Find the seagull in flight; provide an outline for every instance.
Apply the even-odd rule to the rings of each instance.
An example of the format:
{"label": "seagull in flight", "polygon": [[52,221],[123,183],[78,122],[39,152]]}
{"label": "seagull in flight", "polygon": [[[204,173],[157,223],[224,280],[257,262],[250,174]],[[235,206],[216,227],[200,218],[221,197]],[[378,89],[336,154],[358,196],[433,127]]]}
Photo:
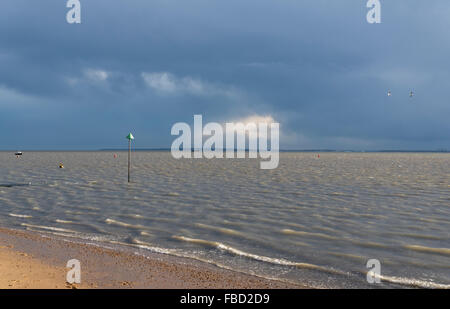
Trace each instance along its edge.
{"label": "seagull in flight", "polygon": [[392,96],[392,94],[390,90],[388,90],[387,95],[388,97]]}

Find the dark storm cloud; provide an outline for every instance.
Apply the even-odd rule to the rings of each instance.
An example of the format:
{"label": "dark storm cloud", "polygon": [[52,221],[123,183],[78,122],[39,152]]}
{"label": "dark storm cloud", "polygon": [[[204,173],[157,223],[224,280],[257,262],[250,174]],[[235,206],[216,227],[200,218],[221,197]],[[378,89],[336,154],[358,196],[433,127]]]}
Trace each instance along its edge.
{"label": "dark storm cloud", "polygon": [[[24,0],[3,0],[0,6],[0,149],[31,148],[61,148],[65,149],[121,147],[124,132],[134,131],[138,147],[169,147],[171,143],[170,128],[177,121],[192,121],[193,114],[202,113],[206,121],[222,121],[239,119],[254,115],[270,115],[282,124],[281,148],[398,149],[427,149],[450,148],[450,108],[448,102],[450,37],[448,33],[450,8],[448,1],[382,1],[382,25],[369,25],[366,21],[366,1],[255,1],[204,1],[198,0],[176,1],[128,1],[82,0],[82,25],[68,25],[65,19],[67,9],[63,0],[44,0],[31,2]],[[411,88],[417,95],[411,100],[408,96]],[[386,97],[387,88],[392,90],[392,97]]]}

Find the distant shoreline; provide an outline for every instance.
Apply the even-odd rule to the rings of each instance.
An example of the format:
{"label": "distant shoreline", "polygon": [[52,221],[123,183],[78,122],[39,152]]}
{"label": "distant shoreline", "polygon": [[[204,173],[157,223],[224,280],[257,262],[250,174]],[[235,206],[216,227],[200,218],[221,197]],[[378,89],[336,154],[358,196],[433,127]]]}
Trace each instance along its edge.
{"label": "distant shoreline", "polygon": [[[343,150],[321,149],[303,149],[293,150],[281,149],[280,152],[283,153],[293,153],[297,152],[302,153],[302,152],[321,153],[450,153],[450,150],[384,150]],[[102,149],[88,149],[68,150],[52,149],[44,150],[22,149],[19,151],[26,152],[124,152],[129,150],[125,148],[104,148]],[[133,148],[132,151],[137,152],[169,152],[172,150],[169,148]],[[0,150],[0,152],[16,152],[19,150],[13,149],[8,150]],[[245,151],[235,149],[234,151]],[[244,150],[248,153],[248,149]],[[191,149],[192,152],[196,150]]]}

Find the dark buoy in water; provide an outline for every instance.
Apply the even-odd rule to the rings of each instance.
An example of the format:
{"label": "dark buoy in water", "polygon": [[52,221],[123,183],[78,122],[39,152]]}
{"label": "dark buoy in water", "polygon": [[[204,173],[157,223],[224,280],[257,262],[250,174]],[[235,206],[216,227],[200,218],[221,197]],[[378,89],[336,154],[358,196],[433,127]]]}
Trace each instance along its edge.
{"label": "dark buoy in water", "polygon": [[22,187],[26,186],[30,186],[32,185],[30,181],[29,183],[16,183],[4,184],[0,184],[0,189],[1,187],[5,188]]}

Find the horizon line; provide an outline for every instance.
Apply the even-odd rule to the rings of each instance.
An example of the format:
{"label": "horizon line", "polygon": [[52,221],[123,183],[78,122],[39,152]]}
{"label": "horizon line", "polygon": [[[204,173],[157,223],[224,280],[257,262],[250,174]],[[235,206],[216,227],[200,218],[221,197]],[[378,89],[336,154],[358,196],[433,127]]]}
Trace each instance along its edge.
{"label": "horizon line", "polygon": [[[402,149],[388,149],[366,150],[344,149],[335,149],[320,148],[316,149],[279,149],[279,152],[356,152],[360,153],[367,152],[401,152],[408,153],[406,152],[415,153],[450,153],[450,150],[444,148],[431,150],[429,149],[416,149],[412,150]],[[50,149],[30,149],[20,150],[20,152],[93,152],[122,151],[128,151],[128,148],[110,148],[88,149]],[[132,151],[171,151],[171,148],[132,148]],[[18,150],[4,149],[5,150],[0,149],[0,152],[18,152]],[[196,149],[190,148],[185,151],[193,151],[191,152],[202,150],[200,149]],[[249,152],[249,149],[245,149],[240,150],[235,148],[234,151],[242,151]],[[223,148],[221,150],[225,151],[230,149]]]}

